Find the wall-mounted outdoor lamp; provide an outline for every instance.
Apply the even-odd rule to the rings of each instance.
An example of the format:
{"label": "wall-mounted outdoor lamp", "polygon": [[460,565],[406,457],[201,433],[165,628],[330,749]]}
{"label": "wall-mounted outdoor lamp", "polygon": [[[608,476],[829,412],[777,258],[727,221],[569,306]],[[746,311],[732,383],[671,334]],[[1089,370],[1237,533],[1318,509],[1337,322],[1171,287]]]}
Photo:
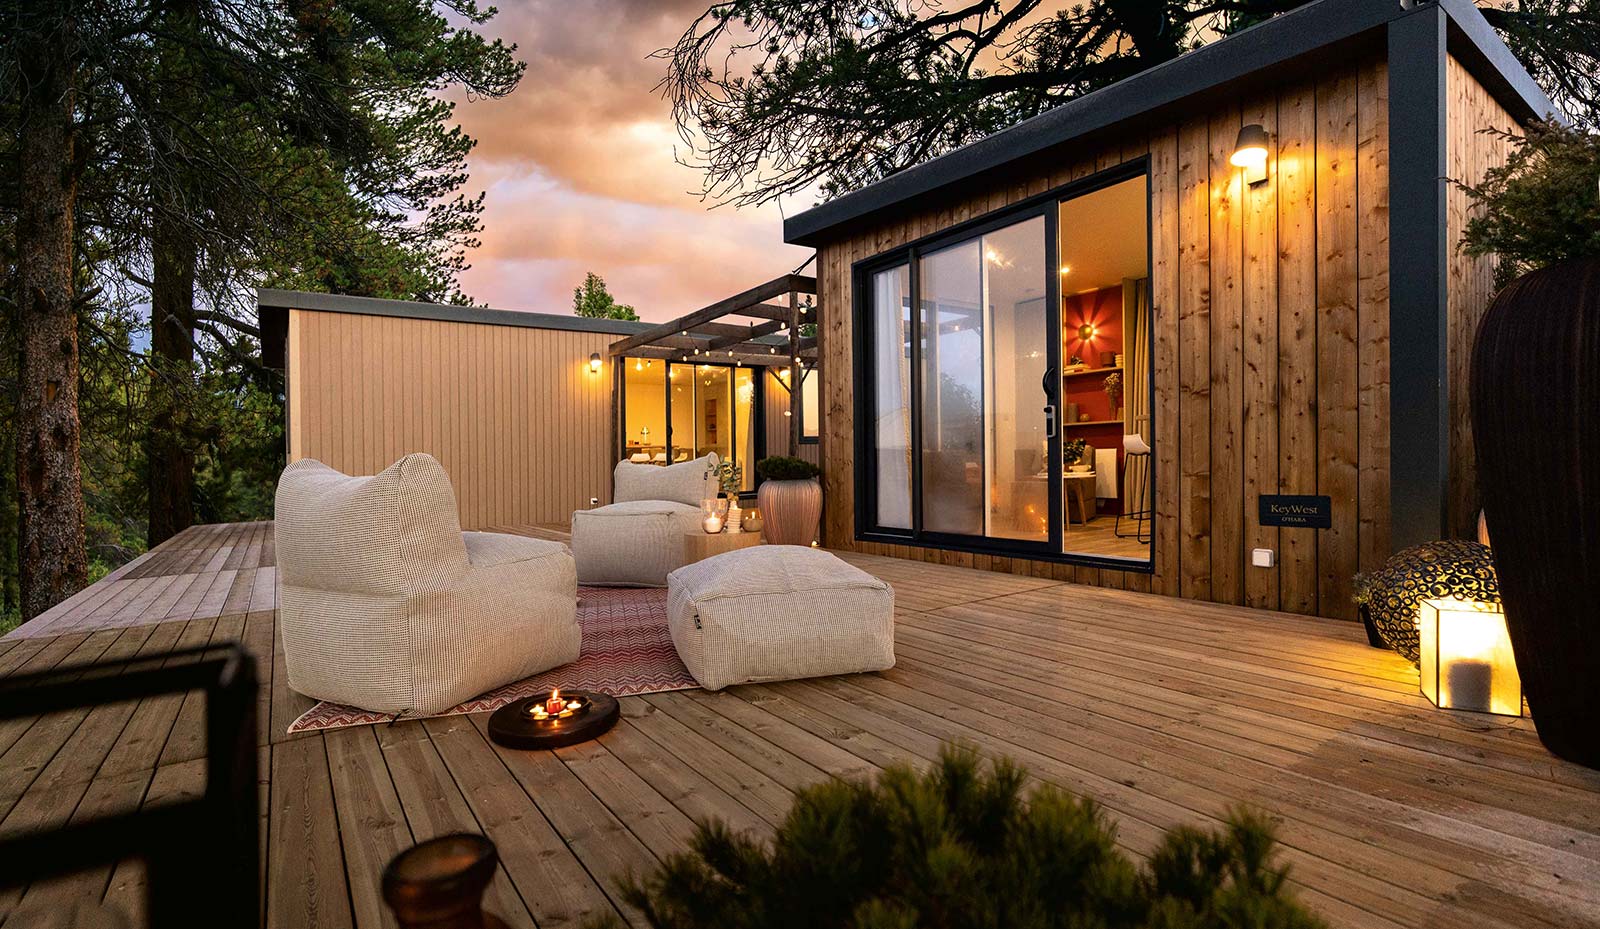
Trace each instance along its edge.
{"label": "wall-mounted outdoor lamp", "polygon": [[1232,165],[1242,168],[1245,181],[1252,186],[1265,182],[1268,178],[1267,166],[1268,154],[1268,135],[1262,124],[1248,124],[1243,126],[1238,134],[1235,151],[1230,159]]}
{"label": "wall-mounted outdoor lamp", "polygon": [[1422,693],[1438,707],[1516,716],[1522,715],[1522,688],[1502,610],[1497,604],[1449,599],[1423,600],[1418,615],[1420,645],[1419,680]]}
{"label": "wall-mounted outdoor lamp", "polygon": [[601,371],[602,363],[601,355],[597,352],[593,352],[589,358],[589,368],[592,373],[597,374]]}

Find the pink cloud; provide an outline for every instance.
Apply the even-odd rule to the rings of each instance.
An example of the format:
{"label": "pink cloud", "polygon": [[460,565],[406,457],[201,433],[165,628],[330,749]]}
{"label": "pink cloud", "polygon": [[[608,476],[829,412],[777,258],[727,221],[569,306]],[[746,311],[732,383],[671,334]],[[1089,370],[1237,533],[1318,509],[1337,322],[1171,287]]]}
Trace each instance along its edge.
{"label": "pink cloud", "polygon": [[781,212],[776,205],[753,209],[710,208],[698,198],[699,174],[675,161],[675,147],[680,147],[667,103],[654,92],[665,63],[648,57],[653,50],[671,44],[705,6],[705,0],[580,3],[538,0],[509,6],[486,27],[490,33],[517,44],[528,69],[519,89],[501,100],[457,100],[456,116],[479,144],[470,158],[471,187],[487,191],[482,246],[471,254],[462,287],[475,299],[498,307],[560,313],[570,311],[571,289],[591,270],[603,276],[620,302],[634,304],[644,319],[666,320],[793,269],[809,257],[810,251],[782,244]]}

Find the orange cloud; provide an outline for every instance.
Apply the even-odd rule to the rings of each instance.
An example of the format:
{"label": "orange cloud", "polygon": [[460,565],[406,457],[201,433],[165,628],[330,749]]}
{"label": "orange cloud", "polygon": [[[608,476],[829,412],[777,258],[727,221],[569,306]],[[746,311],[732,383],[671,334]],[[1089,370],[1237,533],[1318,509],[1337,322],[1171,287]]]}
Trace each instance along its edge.
{"label": "orange cloud", "polygon": [[797,267],[811,253],[782,243],[780,210],[774,205],[753,209],[710,208],[698,198],[699,173],[676,162],[675,147],[681,147],[666,103],[654,91],[665,65],[649,53],[672,43],[705,6],[706,0],[684,0],[581,3],[541,0],[506,6],[486,29],[515,44],[528,69],[519,88],[503,100],[457,100],[457,118],[478,143],[470,159],[471,187],[487,191],[483,245],[468,256],[472,266],[461,281],[468,294],[495,307],[567,313],[572,289],[589,269],[604,276],[619,301],[634,304],[645,319],[666,320]]}

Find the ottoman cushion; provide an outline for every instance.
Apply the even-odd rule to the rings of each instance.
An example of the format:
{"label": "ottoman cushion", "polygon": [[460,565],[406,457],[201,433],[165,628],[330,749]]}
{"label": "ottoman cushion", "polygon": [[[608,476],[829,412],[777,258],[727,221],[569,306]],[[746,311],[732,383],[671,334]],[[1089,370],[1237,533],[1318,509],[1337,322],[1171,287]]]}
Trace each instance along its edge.
{"label": "ottoman cushion", "polygon": [[593,509],[575,511],[572,518],[571,545],[580,584],[591,586],[625,586],[666,587],[668,573],[684,563],[683,534],[700,530],[702,512],[699,507],[662,499],[617,503]]}
{"label": "ottoman cushion", "polygon": [[792,679],[879,670],[894,666],[893,590],[888,584],[822,550],[794,546],[758,546],[725,553],[675,570],[669,576],[668,621],[675,647],[691,674],[705,689],[718,690],[733,684]]}

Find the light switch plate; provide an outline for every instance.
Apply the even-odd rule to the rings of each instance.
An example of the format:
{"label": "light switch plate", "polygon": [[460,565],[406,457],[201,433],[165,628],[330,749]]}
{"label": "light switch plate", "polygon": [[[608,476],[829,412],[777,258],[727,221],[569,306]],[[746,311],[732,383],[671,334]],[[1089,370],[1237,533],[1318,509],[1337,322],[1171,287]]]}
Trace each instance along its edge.
{"label": "light switch plate", "polygon": [[1254,548],[1251,557],[1253,567],[1270,568],[1275,565],[1275,550],[1268,548]]}

